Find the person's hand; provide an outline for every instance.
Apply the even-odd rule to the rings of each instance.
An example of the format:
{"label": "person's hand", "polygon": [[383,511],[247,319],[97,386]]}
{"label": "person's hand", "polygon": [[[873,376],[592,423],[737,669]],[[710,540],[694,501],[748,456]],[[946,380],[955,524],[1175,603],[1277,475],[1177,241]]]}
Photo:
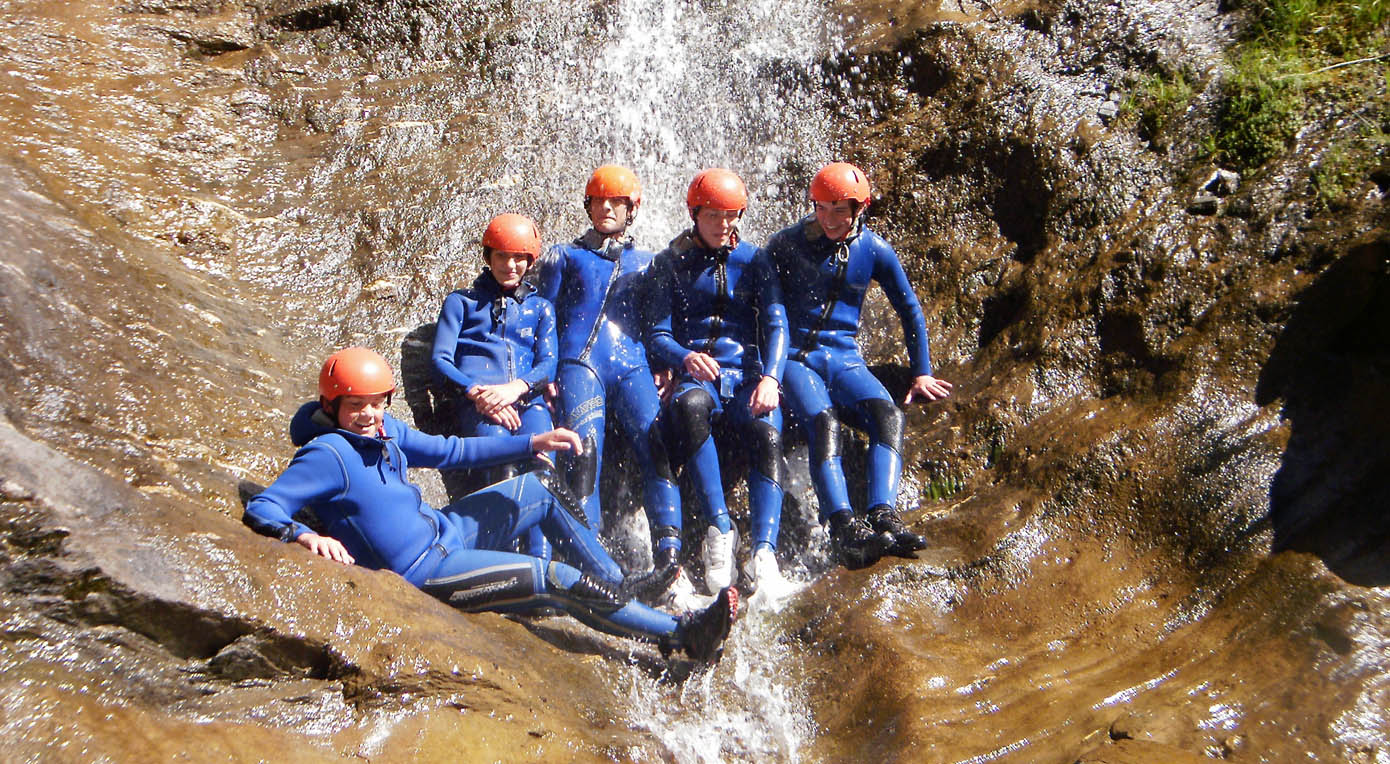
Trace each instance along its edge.
{"label": "person's hand", "polygon": [[521,422],[519,414],[514,407],[507,406],[490,413],[486,413],[485,416],[494,422],[506,428],[510,431],[515,432],[521,428]]}
{"label": "person's hand", "polygon": [[530,442],[532,451],[536,453],[542,453],[550,451],[573,451],[575,455],[582,455],[583,451],[582,441],[575,431],[563,428],[559,428],[532,436]]}
{"label": "person's hand", "polygon": [[657,389],[660,399],[663,403],[667,402],[674,391],[673,378],[674,380],[674,369],[667,368],[660,371],[653,372],[653,382]]}
{"label": "person's hand", "polygon": [[710,355],[699,352],[691,352],[685,356],[683,363],[685,370],[694,378],[700,381],[712,382],[718,378],[720,369],[719,364]]}
{"label": "person's hand", "polygon": [[776,409],[780,404],[780,390],[777,380],[770,376],[764,376],[751,392],[749,405],[750,413],[756,417]]}
{"label": "person's hand", "polygon": [[485,385],[475,385],[467,391],[467,397],[471,400],[481,413],[490,415],[502,408],[511,406],[523,395],[529,390],[529,386],[522,380],[518,379],[503,384]]}
{"label": "person's hand", "polygon": [[301,533],[294,541],[317,555],[345,564],[352,564],[356,561],[347,551],[341,542],[334,538],[317,534],[312,532]]}
{"label": "person's hand", "polygon": [[930,375],[921,375],[916,377],[903,402],[904,405],[911,404],[916,397],[921,397],[928,401],[933,401],[943,399],[949,396],[953,387],[952,383],[934,377]]}
{"label": "person's hand", "polygon": [[543,391],[544,398],[548,408],[552,414],[556,411],[556,402],[558,398],[559,392],[558,386],[554,381],[544,386]]}

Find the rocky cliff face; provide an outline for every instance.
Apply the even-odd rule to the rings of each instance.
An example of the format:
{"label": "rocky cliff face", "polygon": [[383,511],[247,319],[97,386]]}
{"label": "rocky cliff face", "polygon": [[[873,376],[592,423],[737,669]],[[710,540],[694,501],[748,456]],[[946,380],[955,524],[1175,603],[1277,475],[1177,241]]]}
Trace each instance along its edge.
{"label": "rocky cliff face", "polygon": [[[441,296],[473,274],[471,234],[521,179],[496,178],[511,150],[505,99],[516,54],[543,49],[507,5],[284,2],[137,3],[114,9],[22,2],[4,24],[0,222],[10,243],[1,273],[3,379],[4,711],[10,755],[130,759],[201,749],[239,759],[332,756],[497,759],[690,759],[1172,761],[1191,755],[1263,762],[1308,753],[1325,760],[1383,760],[1387,661],[1385,432],[1390,271],[1382,174],[1360,179],[1337,209],[1315,204],[1307,176],[1343,124],[1316,120],[1287,152],[1209,200],[1193,200],[1216,168],[1198,158],[1200,136],[1217,116],[1224,57],[1244,18],[1213,3],[861,4],[840,11],[849,42],[822,68],[826,105],[848,157],[871,170],[877,193],[870,224],[896,244],[927,310],[937,364],[956,396],[911,412],[904,506],[935,543],[922,559],[825,574],[787,613],[750,622],[735,638],[727,662],[696,691],[651,682],[661,664],[651,651],[585,634],[557,618],[529,624],[452,612],[387,575],[336,567],[245,531],[237,522],[241,493],[271,479],[289,455],[283,428],[325,351],[351,341],[372,344],[402,363],[411,413],[430,411],[420,353]],[[710,697],[768,705],[748,688],[770,662],[795,724],[743,707],[718,753],[671,734],[728,710]],[[1176,129],[1147,134],[1129,104],[1153,71],[1188,72],[1197,85]],[[861,339],[890,386],[903,384],[894,316],[879,299]],[[800,188],[815,161],[775,168],[775,181]],[[581,5],[583,21],[600,29],[612,7]],[[569,192],[539,188],[526,198],[558,206]],[[1359,114],[1385,115],[1384,83]]]}

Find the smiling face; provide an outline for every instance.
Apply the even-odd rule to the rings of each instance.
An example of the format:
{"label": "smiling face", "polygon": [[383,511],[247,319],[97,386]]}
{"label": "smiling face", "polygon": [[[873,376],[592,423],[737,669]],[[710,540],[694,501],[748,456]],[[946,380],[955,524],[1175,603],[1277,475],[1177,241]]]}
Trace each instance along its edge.
{"label": "smiling face", "polygon": [[695,216],[695,224],[697,232],[702,242],[711,249],[730,245],[742,210],[723,210],[704,207],[700,207]]}
{"label": "smiling face", "polygon": [[531,264],[531,257],[528,253],[493,250],[489,255],[488,264],[492,274],[502,288],[509,291],[518,287]]}
{"label": "smiling face", "polygon": [[856,219],[863,208],[848,200],[840,200],[833,202],[816,201],[813,205],[817,221],[827,237],[834,241],[843,241],[853,229]]}
{"label": "smiling face", "polygon": [[612,236],[623,233],[627,227],[632,208],[630,200],[624,197],[592,197],[589,202],[588,212],[594,229],[599,233],[605,236]]}
{"label": "smiling face", "polygon": [[364,396],[348,395],[339,397],[337,401],[337,423],[340,428],[359,435],[374,437],[380,434],[389,396],[385,393]]}

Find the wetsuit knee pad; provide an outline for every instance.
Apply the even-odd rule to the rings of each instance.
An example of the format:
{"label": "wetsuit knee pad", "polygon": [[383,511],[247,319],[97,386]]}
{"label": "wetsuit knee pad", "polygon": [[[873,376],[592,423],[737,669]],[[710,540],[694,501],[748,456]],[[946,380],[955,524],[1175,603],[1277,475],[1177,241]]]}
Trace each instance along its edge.
{"label": "wetsuit knee pad", "polygon": [[597,486],[599,457],[596,439],[592,436],[585,436],[583,440],[583,452],[577,456],[570,452],[565,452],[561,461],[566,483],[577,497],[586,497],[592,494]]}
{"label": "wetsuit knee pad", "polygon": [[695,387],[688,390],[671,402],[667,415],[674,430],[672,437],[672,443],[675,459],[679,463],[684,465],[711,434],[711,418],[715,405],[713,398],[704,388]]}
{"label": "wetsuit knee pad", "polygon": [[872,398],[859,402],[868,419],[869,425],[872,429],[871,434],[875,440],[900,453],[905,426],[905,414],[890,400]]}
{"label": "wetsuit knee pad", "polygon": [[487,566],[481,569],[444,577],[427,579],[421,586],[421,590],[454,607],[468,611],[482,610],[491,607],[521,601],[531,597],[541,590],[541,582],[537,581],[535,566],[527,560],[509,564]]}
{"label": "wetsuit knee pad", "polygon": [[779,486],[783,484],[784,464],[781,434],[769,421],[754,421],[752,428],[756,445],[756,460],[753,466],[757,471]]}
{"label": "wetsuit knee pad", "polygon": [[816,415],[810,429],[810,447],[812,459],[817,463],[824,462],[837,457],[841,455],[841,441],[840,424],[834,415],[832,410],[828,409]]}

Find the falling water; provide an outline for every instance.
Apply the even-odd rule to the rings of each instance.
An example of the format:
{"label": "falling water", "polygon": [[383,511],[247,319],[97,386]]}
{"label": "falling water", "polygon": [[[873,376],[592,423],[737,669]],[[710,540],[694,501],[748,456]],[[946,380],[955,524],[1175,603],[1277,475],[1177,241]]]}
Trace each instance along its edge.
{"label": "falling water", "polygon": [[757,242],[800,215],[805,179],[832,151],[827,114],[821,101],[818,61],[829,55],[834,37],[819,5],[778,0],[691,3],[674,0],[633,0],[612,5],[601,27],[584,29],[583,21],[594,12],[587,2],[565,0],[524,5],[521,26],[537,42],[514,48],[525,53],[506,67],[519,103],[508,119],[520,120],[516,149],[507,153],[502,176],[516,181],[507,201],[535,211],[556,239],[583,225],[578,192],[592,167],[609,161],[633,166],[645,186],[642,213],[634,232],[640,244],[656,250],[689,223],[684,210],[684,189],[696,170],[712,166],[727,166],[742,176],[751,192],[744,236]]}

